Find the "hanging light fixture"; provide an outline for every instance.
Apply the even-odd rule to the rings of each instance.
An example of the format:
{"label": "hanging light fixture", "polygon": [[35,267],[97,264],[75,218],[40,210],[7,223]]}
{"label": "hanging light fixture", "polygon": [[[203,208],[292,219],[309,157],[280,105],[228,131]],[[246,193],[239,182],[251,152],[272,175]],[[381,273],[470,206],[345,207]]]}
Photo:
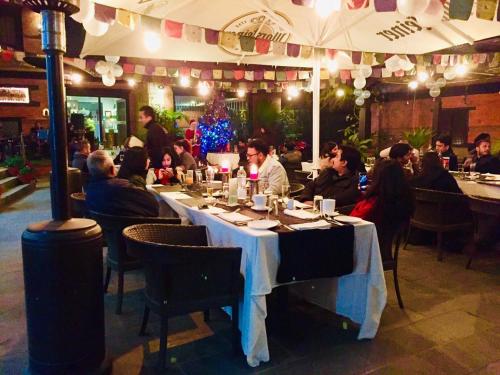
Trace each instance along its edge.
{"label": "hanging light fixture", "polygon": [[131,78],[127,80],[129,86],[131,87],[135,87],[136,83],[135,79]]}
{"label": "hanging light fixture", "polygon": [[210,89],[207,83],[205,82],[200,82],[198,88],[198,93],[202,96],[206,96],[209,94],[210,90]]}
{"label": "hanging light fixture", "polygon": [[345,96],[345,90],[341,88],[338,88],[335,93],[338,98],[341,98]]}
{"label": "hanging light fixture", "polygon": [[327,61],[327,68],[329,72],[334,73],[338,71],[338,66],[339,68],[338,62],[334,59],[332,59]]}
{"label": "hanging light fixture", "polygon": [[408,88],[412,90],[416,90],[418,86],[418,81],[414,80],[408,83]]}
{"label": "hanging light fixture", "polygon": [[185,76],[186,75],[181,75],[180,78],[180,85],[183,87],[188,87],[190,85],[190,81],[189,77]]}
{"label": "hanging light fixture", "polygon": [[237,91],[237,95],[240,99],[241,98],[245,97],[246,92],[243,88],[239,88]]}
{"label": "hanging light fixture", "polygon": [[72,73],[70,76],[71,80],[73,84],[80,84],[82,82],[83,78],[83,76],[81,74],[77,73]]}
{"label": "hanging light fixture", "polygon": [[149,31],[145,31],[147,32],[144,32],[144,44],[146,49],[150,52],[155,52],[159,50],[161,46],[161,42],[160,35],[157,33]]}
{"label": "hanging light fixture", "polygon": [[418,81],[423,83],[429,79],[429,73],[426,71],[421,71],[417,73],[417,77]]}
{"label": "hanging light fixture", "polygon": [[455,67],[455,71],[457,75],[462,77],[463,76],[467,73],[468,69],[468,67],[464,64],[457,64]]}
{"label": "hanging light fixture", "polygon": [[297,87],[295,86],[289,86],[287,90],[288,97],[295,98],[299,96],[299,91]]}

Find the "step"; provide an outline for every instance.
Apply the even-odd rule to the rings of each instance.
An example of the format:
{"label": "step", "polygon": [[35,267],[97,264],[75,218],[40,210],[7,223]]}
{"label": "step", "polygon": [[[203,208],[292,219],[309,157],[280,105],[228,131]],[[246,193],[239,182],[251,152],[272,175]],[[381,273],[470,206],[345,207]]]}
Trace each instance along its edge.
{"label": "step", "polygon": [[30,184],[22,184],[14,187],[1,195],[0,200],[0,210],[5,207],[22,198],[32,193],[36,188],[35,182]]}
{"label": "step", "polygon": [[2,191],[6,192],[10,189],[16,186],[20,183],[17,177],[8,177],[4,178],[1,178],[0,181],[0,191]]}
{"label": "step", "polygon": [[3,167],[0,167],[0,179],[2,179],[10,176],[8,174],[8,169]]}

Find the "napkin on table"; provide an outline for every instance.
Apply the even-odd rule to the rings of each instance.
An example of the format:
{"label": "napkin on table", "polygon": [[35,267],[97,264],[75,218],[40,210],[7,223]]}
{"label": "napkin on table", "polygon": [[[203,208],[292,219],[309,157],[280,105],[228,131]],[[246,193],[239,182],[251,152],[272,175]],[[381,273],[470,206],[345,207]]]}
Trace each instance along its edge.
{"label": "napkin on table", "polygon": [[164,197],[177,200],[186,199],[191,199],[192,197],[186,194],[179,192],[163,192],[159,194]]}
{"label": "napkin on table", "polygon": [[285,209],[283,214],[295,217],[301,219],[306,219],[304,220],[311,219],[316,219],[320,217],[320,213],[313,213],[308,211],[300,210],[293,210]]}
{"label": "napkin on table", "polygon": [[331,224],[324,220],[319,220],[319,221],[303,223],[299,224],[294,224],[290,225],[290,227],[296,230],[320,229],[326,229],[331,228]]}
{"label": "napkin on table", "polygon": [[224,220],[231,222],[244,222],[253,220],[253,219],[249,217],[236,212],[229,212],[227,213],[223,213],[219,215],[218,216]]}
{"label": "napkin on table", "polygon": [[205,209],[203,209],[199,210],[205,213],[213,214],[215,215],[224,213],[228,212],[228,211],[224,209],[219,207],[209,206],[209,207]]}

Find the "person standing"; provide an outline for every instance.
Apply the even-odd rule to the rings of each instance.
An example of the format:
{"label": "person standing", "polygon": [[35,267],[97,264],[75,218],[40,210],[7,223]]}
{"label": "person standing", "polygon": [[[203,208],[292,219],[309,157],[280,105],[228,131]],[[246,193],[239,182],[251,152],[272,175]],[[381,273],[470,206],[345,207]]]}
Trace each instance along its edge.
{"label": "person standing", "polygon": [[451,140],[450,136],[442,135],[436,139],[435,146],[436,151],[441,158],[445,157],[449,158],[449,164],[448,169],[452,171],[458,171],[458,159],[453,150],[451,146]]}
{"label": "person standing", "polygon": [[165,129],[155,121],[155,113],[153,108],[149,106],[144,106],[140,108],[139,115],[139,121],[147,131],[147,137],[145,146],[148,152],[153,168],[161,168],[163,155],[162,150],[168,146],[168,135]]}
{"label": "person standing", "polygon": [[197,129],[198,123],[195,119],[191,119],[189,123],[189,127],[185,132],[185,138],[191,145],[191,153],[194,158],[198,158],[200,151],[200,144],[201,134],[200,130]]}

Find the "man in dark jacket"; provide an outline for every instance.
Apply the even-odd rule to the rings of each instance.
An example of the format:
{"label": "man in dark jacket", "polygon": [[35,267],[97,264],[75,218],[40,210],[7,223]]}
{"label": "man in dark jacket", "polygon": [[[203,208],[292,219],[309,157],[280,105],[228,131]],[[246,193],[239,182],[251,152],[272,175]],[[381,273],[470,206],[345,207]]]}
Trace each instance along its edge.
{"label": "man in dark jacket", "polygon": [[500,174],[500,158],[491,155],[491,139],[489,134],[485,133],[482,133],[476,137],[475,142],[475,152],[470,159],[466,160],[463,168],[467,171],[473,171],[481,173],[485,173]]}
{"label": "man in dark jacket", "polygon": [[88,141],[82,141],[76,146],[76,150],[74,153],[72,162],[72,166],[73,168],[77,168],[84,173],[88,173],[87,164],[86,164],[88,156],[90,153],[90,145]]}
{"label": "man in dark jacket", "polygon": [[147,131],[147,137],[145,146],[148,152],[151,162],[153,168],[162,168],[162,160],[163,156],[162,151],[165,147],[169,146],[168,134],[164,128],[155,122],[155,113],[153,108],[149,106],[144,106],[140,108],[139,117],[139,121]]}
{"label": "man in dark jacket", "polygon": [[89,155],[87,162],[90,175],[90,180],[86,186],[85,190],[86,194],[86,205],[89,210],[111,215],[157,217],[159,214],[159,205],[154,196],[150,193],[133,185],[127,180],[115,177],[115,168],[111,157],[103,150],[98,150]]}
{"label": "man in dark jacket", "polygon": [[441,158],[445,157],[449,158],[449,162],[448,169],[452,171],[458,171],[458,159],[453,150],[451,146],[451,140],[450,136],[442,135],[436,139],[435,146],[436,151]]}
{"label": "man in dark jacket", "polygon": [[330,155],[330,166],[322,171],[319,176],[308,184],[298,200],[302,202],[312,202],[315,195],[321,195],[325,199],[331,198],[336,200],[336,206],[339,207],[354,204],[358,199],[360,195],[358,188],[358,178],[357,173],[361,160],[360,153],[354,148],[347,146],[339,146],[338,151],[334,154]]}

